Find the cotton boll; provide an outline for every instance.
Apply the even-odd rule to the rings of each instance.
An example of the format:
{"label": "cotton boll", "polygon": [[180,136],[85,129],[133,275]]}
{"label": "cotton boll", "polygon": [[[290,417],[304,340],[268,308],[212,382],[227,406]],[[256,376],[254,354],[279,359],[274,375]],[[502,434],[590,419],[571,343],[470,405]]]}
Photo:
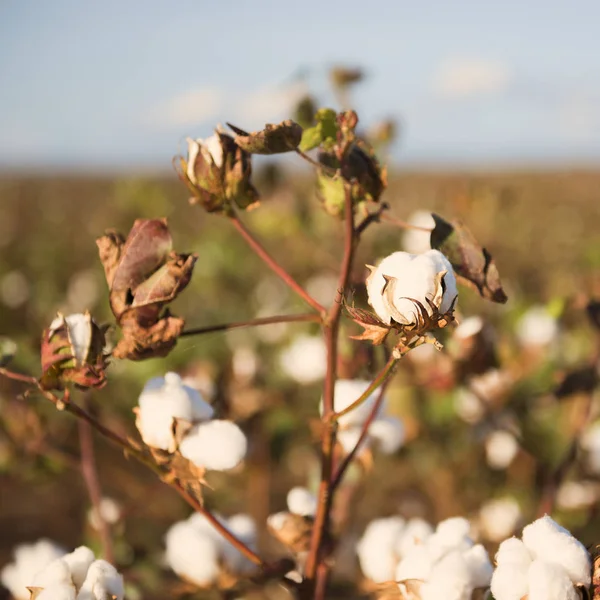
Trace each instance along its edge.
{"label": "cotton boll", "polygon": [[[405,251],[414,254],[424,253],[431,248],[430,241],[431,231],[407,228],[403,233],[402,238],[402,245]],[[435,222],[431,213],[426,211],[419,210],[413,213],[408,219],[408,223],[413,226],[432,230],[435,226]]]}
{"label": "cotton boll", "polygon": [[439,307],[441,313],[447,312],[457,296],[456,280],[452,267],[443,254],[436,250],[430,250],[422,254],[411,254],[404,252],[396,252],[383,259],[367,280],[368,301],[383,322],[390,324],[392,319],[402,324],[410,324],[416,322],[419,310],[414,301],[419,301],[431,316],[432,310],[427,300],[433,301],[436,294],[436,276],[445,271],[444,281],[445,289]]}
{"label": "cotton boll", "polygon": [[114,566],[104,560],[100,559],[93,562],[90,566],[87,573],[86,578],[77,596],[77,600],[123,600],[124,596],[124,589],[123,578],[117,571]]}
{"label": "cotton boll", "polygon": [[[335,384],[334,393],[334,411],[339,412],[347,408],[361,396],[373,382],[364,380],[357,380],[338,379]],[[377,389],[359,406],[338,419],[339,427],[362,426],[370,414],[379,394]],[[385,400],[381,405],[385,404]]]}
{"label": "cotton boll", "polygon": [[172,452],[175,448],[175,442],[172,431],[173,419],[178,418],[189,422],[210,419],[214,413],[213,408],[203,400],[198,391],[182,384],[181,378],[176,373],[167,373],[164,378],[155,378],[149,381],[140,395],[136,424],[146,445]]}
{"label": "cotton boll", "polygon": [[43,589],[40,593],[35,596],[36,600],[77,600],[76,591],[74,587],[70,585],[58,584],[54,584]]}
{"label": "cotton boll", "polygon": [[121,518],[122,509],[117,501],[108,497],[102,497],[98,506],[100,515],[98,515],[94,506],[88,511],[88,521],[94,530],[99,530],[101,527],[101,521],[110,525],[117,523]]}
{"label": "cotton boll", "polygon": [[317,508],[317,498],[308,489],[301,487],[294,487],[287,493],[287,505],[290,512],[302,516],[314,516]]}
{"label": "cotton boll", "polygon": [[545,561],[551,565],[562,566],[573,584],[582,584],[588,587],[591,581],[591,559],[585,547],[571,535],[569,531],[559,525],[546,515],[524,528],[523,533],[523,542],[533,557]]}
{"label": "cotton boll", "polygon": [[552,564],[539,560],[535,560],[530,566],[528,574],[528,600],[579,600],[579,595],[573,585],[566,572],[557,564]]}
{"label": "cotton boll", "polygon": [[396,567],[394,579],[399,582],[412,579],[425,581],[429,578],[434,562],[426,546],[422,545],[417,545],[412,548],[410,552],[403,557]]}
{"label": "cotton boll", "polygon": [[394,553],[394,548],[396,540],[401,533],[405,523],[401,517],[390,517],[373,520],[367,527],[357,546],[357,552],[361,568],[364,574],[375,582],[380,583],[392,579],[397,559]]}
{"label": "cotton boll", "polygon": [[392,417],[383,417],[374,421],[369,428],[369,436],[377,442],[379,450],[385,454],[391,454],[397,451],[403,444],[405,437],[405,430],[403,422],[399,419]]}
{"label": "cotton boll", "polygon": [[570,510],[575,510],[587,507],[595,503],[598,499],[600,491],[598,484],[592,481],[569,481],[562,484],[557,492],[556,501],[559,508]]}
{"label": "cotton boll", "polygon": [[467,423],[473,424],[478,422],[483,418],[485,411],[482,401],[472,391],[462,387],[457,389],[454,398],[454,407],[457,414],[461,419]]}
{"label": "cotton boll", "polygon": [[527,594],[529,586],[528,579],[528,574],[529,564],[519,563],[508,563],[506,564],[499,564],[494,571],[491,582],[491,591],[495,600],[522,600]]}
{"label": "cotton boll", "polygon": [[434,564],[427,580],[420,588],[420,592],[421,600],[440,600],[441,597],[445,600],[471,600],[471,596],[473,589],[469,568],[463,556],[460,551],[456,550],[450,552]]}
{"label": "cotton boll", "polygon": [[489,467],[498,470],[502,470],[507,468],[516,456],[519,448],[518,442],[512,434],[506,431],[495,431],[487,437],[485,444],[486,456]]}
{"label": "cotton boll", "polygon": [[512,498],[503,498],[489,501],[484,504],[481,509],[479,515],[480,525],[486,538],[497,543],[513,533],[521,517],[521,511],[517,502]]}
{"label": "cotton boll", "polygon": [[92,335],[93,331],[91,322],[91,318],[89,314],[75,313],[65,317],[61,316],[56,317],[52,322],[50,326],[50,335],[66,322],[68,333],[68,337],[73,349],[76,360],[80,364],[85,362],[92,340]]}
{"label": "cotton boll", "polygon": [[281,530],[284,526],[288,518],[289,514],[288,512],[282,511],[268,516],[267,521],[267,525],[271,528],[276,531]]}
{"label": "cotton boll", "polygon": [[520,342],[523,346],[546,346],[552,343],[558,335],[559,331],[558,325],[556,319],[551,315],[547,311],[543,306],[535,306],[531,308],[522,316],[517,325],[517,335]]}
{"label": "cotton boll", "polygon": [[321,337],[304,335],[298,336],[290,346],[284,350],[280,356],[279,363],[284,373],[295,381],[302,384],[310,384],[322,380],[325,376],[327,360],[327,354],[324,342]]}
{"label": "cotton boll", "polygon": [[209,470],[216,470],[221,471],[234,468],[244,459],[247,448],[247,440],[240,428],[232,422],[224,420],[213,420],[195,426],[189,431],[181,442],[179,448],[182,455],[198,466],[204,467]]}
{"label": "cotton boll", "polygon": [[35,575],[28,585],[45,588],[55,585],[73,585],[69,564],[62,558],[58,558],[50,563]]}
{"label": "cotton boll", "polygon": [[434,534],[428,538],[427,543],[430,552],[435,559],[442,557],[449,549],[455,549],[466,550],[472,546],[473,542],[469,536],[471,526],[467,519],[460,517],[454,517],[445,520],[439,523]]}
{"label": "cotton boll", "polygon": [[528,569],[532,559],[529,551],[523,542],[523,541],[515,537],[513,537],[504,541],[500,544],[497,552],[495,558],[497,565],[506,565],[510,564],[521,565]]}
{"label": "cotton boll", "polygon": [[218,576],[220,570],[218,562],[218,547],[214,539],[204,535],[188,522],[183,521],[175,524],[169,529],[166,535],[166,560],[171,569],[179,576],[201,587],[210,585]]}
{"label": "cotton boll", "polygon": [[82,586],[89,568],[95,559],[94,553],[88,547],[80,546],[69,554],[65,555],[62,559],[68,566],[71,576],[73,582],[78,589]]}
{"label": "cotton boll", "polygon": [[403,558],[409,555],[413,550],[415,546],[423,545],[433,532],[433,528],[429,523],[422,519],[418,518],[413,518],[408,521],[397,541],[395,547],[395,553],[399,558]]}
{"label": "cotton boll", "polygon": [[41,539],[33,544],[23,544],[16,547],[14,551],[14,562],[7,564],[0,573],[0,580],[16,600],[29,600],[30,594],[26,588],[31,585],[35,574],[44,569],[49,563],[65,554],[64,550],[54,543],[46,539]]}
{"label": "cotton boll", "polygon": [[486,550],[481,544],[477,544],[464,552],[463,556],[468,568],[472,585],[476,588],[489,586],[493,572],[493,568]]}
{"label": "cotton boll", "polygon": [[479,316],[471,316],[461,322],[455,329],[453,333],[453,336],[460,339],[466,339],[478,334],[483,329],[484,323],[483,319]]}

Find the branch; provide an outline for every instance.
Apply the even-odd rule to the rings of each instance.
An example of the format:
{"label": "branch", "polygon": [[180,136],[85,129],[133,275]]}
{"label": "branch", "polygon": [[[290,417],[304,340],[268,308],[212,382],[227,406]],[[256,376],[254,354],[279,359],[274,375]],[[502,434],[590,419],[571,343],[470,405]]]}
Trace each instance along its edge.
{"label": "branch", "polygon": [[344,409],[332,415],[332,419],[336,421],[343,416],[354,410],[370,397],[373,392],[382,385],[391,374],[394,367],[398,359],[391,355],[386,364],[369,386],[357,400]]}
{"label": "branch", "polygon": [[365,230],[373,223],[379,223],[385,211],[389,209],[389,204],[382,202],[379,206],[377,210],[373,212],[368,214],[356,227],[356,234],[359,238]]}
{"label": "branch", "polygon": [[328,571],[327,567],[322,561],[323,542],[328,533],[331,502],[331,484],[333,468],[333,452],[335,444],[335,423],[331,418],[334,413],[334,393],[336,374],[339,324],[342,310],[342,303],[350,276],[355,245],[354,214],[350,185],[345,185],[345,230],[344,253],[341,266],[336,297],[328,312],[324,329],[327,352],[327,369],[324,387],[322,420],[326,425],[322,440],[322,466],[317,509],[313,526],[309,553],[305,568],[305,577],[312,582],[317,574],[315,593],[315,599],[323,598]]}
{"label": "branch", "polygon": [[303,322],[321,322],[320,315],[313,313],[305,313],[303,314],[285,315],[253,319],[246,321],[235,322],[185,330],[181,333],[180,337],[205,334],[233,329],[251,327],[280,323]]}
{"label": "branch", "polygon": [[321,314],[325,314],[325,308],[313,298],[293,279],[289,273],[272,258],[261,244],[246,227],[239,218],[237,214],[233,213],[230,217],[232,223],[248,244],[270,269],[276,274],[293,290],[311,306]]}
{"label": "branch", "polygon": [[328,173],[329,175],[334,176],[337,174],[337,170],[321,163],[315,160],[307,154],[298,148],[296,148],[295,151],[298,155],[310,164],[318,169],[322,170]]}
{"label": "branch", "polygon": [[203,515],[222,536],[228,541],[241,553],[252,562],[262,568],[268,568],[260,557],[230,531],[207,509],[198,502],[182,485],[178,480],[170,481],[164,480],[165,473],[144,450],[137,447],[132,442],[106,427],[84,409],[70,401],[68,392],[65,392],[65,398],[59,398],[49,391],[43,389],[35,378],[16,374],[1,367],[0,374],[12,379],[28,383],[35,386],[45,398],[51,401],[58,409],[68,412],[87,423],[102,435],[123,449],[127,455],[132,456],[156,473],[162,481],[171,487],[195,510]]}

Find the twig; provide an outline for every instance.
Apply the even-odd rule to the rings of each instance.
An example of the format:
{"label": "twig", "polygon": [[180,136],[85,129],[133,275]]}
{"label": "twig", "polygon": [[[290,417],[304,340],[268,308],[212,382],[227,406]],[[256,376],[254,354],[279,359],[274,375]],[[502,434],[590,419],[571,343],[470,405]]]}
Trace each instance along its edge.
{"label": "twig", "polygon": [[82,420],[78,420],[78,428],[81,456],[81,470],[88,492],[94,513],[98,524],[98,530],[103,550],[104,559],[114,564],[114,555],[110,529],[109,525],[103,517],[101,509],[102,493],[99,481],[93,443],[92,428],[89,422]]}
{"label": "twig", "polygon": [[262,245],[245,226],[239,218],[237,214],[233,213],[230,217],[232,223],[248,244],[270,269],[276,274],[293,290],[311,306],[321,314],[325,314],[325,308],[307,293],[291,276],[288,272],[271,257]]}
{"label": "twig", "polygon": [[380,221],[384,212],[389,209],[389,204],[382,202],[379,206],[377,210],[367,215],[356,227],[356,234],[359,238],[365,230],[373,223]]}
{"label": "twig", "polygon": [[234,329],[266,325],[280,323],[303,322],[321,322],[320,315],[313,313],[306,313],[304,314],[284,315],[254,319],[246,321],[234,322],[184,330],[180,337],[198,335]]}
{"label": "twig", "polygon": [[405,221],[388,214],[382,214],[381,219],[402,228],[416,230],[426,232],[432,232],[434,228],[431,228],[414,225]]}
{"label": "twig", "polygon": [[315,160],[307,154],[298,148],[296,148],[295,151],[298,155],[306,161],[313,166],[326,172],[332,176],[334,176],[339,172],[333,168],[323,164]]}
{"label": "twig", "polygon": [[317,574],[319,579],[315,583],[315,599],[318,600],[324,597],[328,568],[323,561],[323,542],[328,533],[331,502],[331,494],[330,490],[333,467],[333,452],[335,444],[335,424],[331,418],[334,413],[334,392],[336,376],[339,323],[341,317],[342,303],[350,276],[355,245],[354,222],[354,213],[350,186],[345,186],[345,230],[344,253],[340,270],[337,295],[328,313],[324,328],[324,332],[327,351],[327,369],[324,386],[322,420],[326,425],[322,438],[322,465],[317,508],[305,570],[305,577],[312,582]]}
{"label": "twig", "polygon": [[363,394],[343,410],[335,413],[332,417],[332,419],[337,421],[341,417],[352,411],[362,404],[372,393],[384,383],[391,373],[398,359],[391,355],[385,365]]}
{"label": "twig", "polygon": [[127,455],[131,455],[156,473],[161,479],[165,483],[175,490],[192,508],[203,515],[222,536],[228,541],[241,553],[252,562],[262,568],[267,566],[260,557],[230,531],[207,509],[198,502],[182,485],[178,480],[171,481],[165,478],[166,473],[145,451],[135,446],[132,442],[106,427],[84,409],[68,399],[68,393],[62,399],[56,396],[52,392],[43,389],[35,378],[16,374],[2,368],[0,374],[15,380],[29,383],[37,388],[45,398],[49,400],[59,409],[70,413],[87,423],[102,435],[123,449]]}

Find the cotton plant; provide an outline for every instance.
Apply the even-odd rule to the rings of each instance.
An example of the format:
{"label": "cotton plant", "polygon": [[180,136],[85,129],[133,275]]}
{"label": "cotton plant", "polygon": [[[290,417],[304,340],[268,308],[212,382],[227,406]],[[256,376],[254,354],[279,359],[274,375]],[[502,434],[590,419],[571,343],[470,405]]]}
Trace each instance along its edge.
{"label": "cotton plant", "polygon": [[517,323],[516,328],[517,337],[520,343],[523,347],[532,349],[548,347],[557,341],[560,331],[559,325],[556,318],[544,306],[536,305],[528,309],[521,317]]}
{"label": "cotton plant", "polygon": [[28,587],[36,600],[124,600],[124,588],[123,577],[118,572],[115,567],[105,560],[95,558],[93,551],[87,547],[81,546],[72,552],[54,560],[48,564],[33,577]]}
{"label": "cotton plant", "polygon": [[519,450],[519,442],[513,433],[505,430],[494,430],[485,438],[485,454],[487,463],[489,467],[495,470],[504,470],[508,468],[516,456]]}
{"label": "cotton plant", "polygon": [[470,536],[470,523],[465,519],[457,517],[440,522],[435,529],[428,523],[420,519],[405,520],[397,516],[373,520],[368,526],[357,546],[357,552],[362,572],[375,583],[396,582],[401,597],[407,599],[433,600],[437,598],[447,598],[451,600],[471,600],[475,591],[489,587],[492,571],[490,560],[483,546],[476,544]]}
{"label": "cotton plant", "polygon": [[[200,588],[209,588],[223,580],[249,575],[256,567],[236,548],[224,539],[204,516],[196,513],[191,515],[188,519],[176,523],[170,527],[165,536],[166,551],[165,556],[167,564],[179,577]],[[256,525],[252,518],[244,514],[238,514],[227,519],[217,516],[224,526],[241,540],[248,547],[255,548],[257,536]]]}
{"label": "cotton plant", "polygon": [[365,323],[360,313],[351,313],[360,324],[365,327],[365,331],[358,339],[370,339],[375,343],[382,343],[392,329],[401,334],[403,343],[400,348],[408,348],[423,342],[426,333],[445,326],[454,319],[453,312],[458,296],[456,280],[453,268],[447,258],[438,250],[429,250],[421,254],[415,254],[399,251],[386,257],[376,266],[367,265],[370,271],[366,284],[369,303],[375,312],[378,320]]}
{"label": "cotton plant", "polygon": [[26,589],[32,582],[35,575],[53,561],[65,555],[66,551],[53,541],[46,539],[41,539],[33,543],[20,544],[13,551],[13,561],[4,566],[0,574],[0,580],[3,586],[7,588],[15,600],[29,600],[31,593]]}
{"label": "cotton plant", "polygon": [[491,581],[491,590],[495,600],[579,600],[581,596],[577,588],[589,589],[591,581],[591,558],[585,547],[566,529],[557,524],[552,518],[547,515],[530,524],[523,529],[522,538],[513,537],[502,542],[495,557],[496,568]]}
{"label": "cotton plant", "polygon": [[[375,417],[370,424],[365,437],[358,451],[362,453],[373,445],[384,454],[393,454],[401,447],[405,439],[405,430],[403,422],[396,417],[386,416],[384,412],[386,401],[385,396],[383,401],[376,411]],[[366,422],[371,412],[375,410],[379,392],[375,391],[368,396],[366,400],[354,409],[341,416],[338,420],[339,429],[337,439],[344,452],[348,453],[355,447],[359,440]],[[338,379],[335,384],[334,395],[334,410],[339,413],[352,405],[354,401],[362,395],[370,385],[371,381]]]}
{"label": "cotton plant", "polygon": [[196,466],[203,469],[220,471],[232,469],[242,461],[246,454],[247,444],[245,435],[237,425],[228,420],[214,419],[214,408],[203,399],[198,391],[184,384],[177,373],[168,373],[163,377],[158,377],[150,380],[144,388],[139,398],[136,413],[136,425],[145,443],[151,448],[169,453],[178,452]]}
{"label": "cotton plant", "polygon": [[97,507],[91,507],[87,514],[87,518],[88,522],[92,528],[99,531],[102,527],[102,523],[105,523],[109,525],[115,525],[122,519],[123,513],[123,508],[119,502],[113,498],[109,497],[102,497]]}

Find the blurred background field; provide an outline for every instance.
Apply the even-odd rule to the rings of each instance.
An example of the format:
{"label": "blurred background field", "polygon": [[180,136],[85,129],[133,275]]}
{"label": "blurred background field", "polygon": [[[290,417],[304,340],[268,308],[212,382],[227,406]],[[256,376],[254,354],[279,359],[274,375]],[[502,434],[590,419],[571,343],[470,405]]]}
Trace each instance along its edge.
{"label": "blurred background field", "polygon": [[[18,343],[13,369],[38,375],[40,335],[56,314],[89,310],[100,323],[114,323],[95,239],[111,228],[126,234],[136,218],[167,217],[177,251],[199,254],[192,281],[171,308],[190,328],[307,310],[305,306],[252,253],[226,220],[189,205],[186,191],[168,165],[186,135],[208,135],[215,123],[226,119],[248,129],[295,115],[298,103],[310,94],[318,106],[349,104],[358,111],[364,133],[385,116],[399,125],[398,139],[384,152],[389,182],[383,198],[396,218],[406,220],[419,209],[462,220],[494,257],[510,301],[494,305],[461,287],[458,320],[479,314],[492,329],[497,361],[491,384],[473,402],[474,377],[459,360],[460,341],[443,331],[444,352],[403,360],[389,389],[388,413],[403,419],[407,440],[397,453],[365,460],[351,472],[336,509],[336,522],[347,524],[334,577],[338,597],[355,597],[361,577],[352,549],[370,518],[395,514],[424,517],[434,523],[455,514],[470,517],[492,555],[499,540],[487,530],[480,510],[489,500],[508,498],[518,507],[513,528],[532,521],[558,479],[576,484],[556,497],[554,514],[587,545],[600,542],[600,434],[591,426],[599,415],[598,374],[599,338],[585,307],[600,294],[600,127],[597,37],[590,17],[599,10],[594,2],[581,12],[535,2],[530,15],[522,15],[520,2],[491,8],[464,1],[456,10],[434,2],[441,28],[426,9],[382,1],[367,21],[360,3],[306,3],[286,13],[263,2],[238,7],[235,19],[222,7],[180,3],[176,9],[109,2],[83,9],[61,1],[50,7],[9,1],[0,8],[0,83],[6,82],[0,108],[0,333]],[[210,473],[207,506],[225,515],[248,511],[261,527],[260,548],[271,558],[285,552],[264,530],[265,517],[285,507],[285,495],[292,485],[316,486],[319,474],[315,424],[321,392],[319,348],[290,355],[287,351],[319,333],[317,325],[297,323],[182,338],[167,358],[110,365],[108,386],[87,399],[94,412],[121,433],[136,437],[132,409],[146,380],[172,369],[190,378],[222,414],[239,422],[250,440],[245,467],[231,474]],[[17,544],[47,536],[70,549],[84,542],[99,549],[98,536],[87,519],[90,503],[80,471],[77,422],[37,397],[21,399],[22,386],[0,378],[0,568]],[[262,205],[242,217],[271,253],[323,304],[334,296],[342,243],[342,223],[325,213],[315,195],[313,173],[286,154],[276,161],[258,160],[253,175]],[[217,593],[190,593],[163,564],[165,530],[190,511],[167,486],[99,438],[95,444],[103,493],[119,502],[123,515],[112,528],[118,564],[130,586],[130,598],[219,597]],[[369,227],[361,243],[350,280],[356,305],[365,306],[365,265],[405,246],[405,231],[388,221]],[[340,375],[370,379],[385,361],[381,351],[349,339],[357,327],[343,321]],[[533,347],[523,341],[524,317],[533,306],[546,312],[553,333]],[[364,82],[339,92],[329,75],[334,64],[365,67]],[[490,440],[497,431],[509,432],[495,457]]]}

